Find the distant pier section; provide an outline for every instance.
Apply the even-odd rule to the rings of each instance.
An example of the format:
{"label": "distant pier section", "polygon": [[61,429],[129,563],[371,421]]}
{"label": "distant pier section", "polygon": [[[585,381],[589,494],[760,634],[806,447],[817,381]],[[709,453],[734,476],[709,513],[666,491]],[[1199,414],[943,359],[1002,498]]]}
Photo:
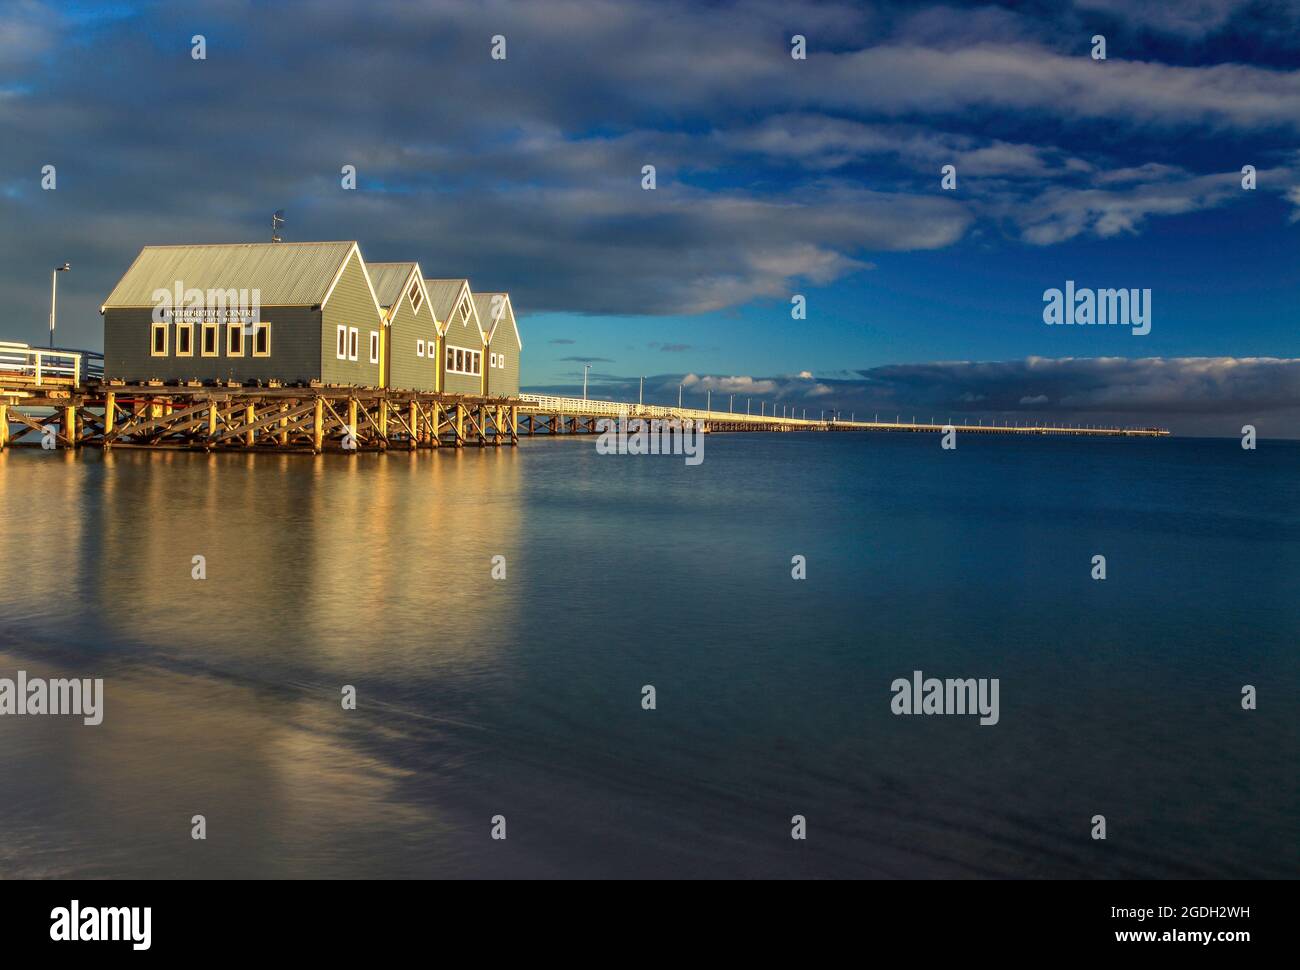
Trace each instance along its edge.
{"label": "distant pier section", "polygon": [[112,447],[210,451],[364,452],[515,445],[521,436],[596,434],[608,419],[697,422],[706,432],[871,432],[942,433],[950,426],[965,434],[1163,437],[1170,433],[1160,428],[1084,427],[1046,424],[966,423],[825,419],[632,404],[521,393],[505,397],[345,386],[212,384],[147,382],[131,384],[103,379],[103,356],[86,350],[33,348],[25,344],[0,342],[0,449],[18,444],[49,448]]}

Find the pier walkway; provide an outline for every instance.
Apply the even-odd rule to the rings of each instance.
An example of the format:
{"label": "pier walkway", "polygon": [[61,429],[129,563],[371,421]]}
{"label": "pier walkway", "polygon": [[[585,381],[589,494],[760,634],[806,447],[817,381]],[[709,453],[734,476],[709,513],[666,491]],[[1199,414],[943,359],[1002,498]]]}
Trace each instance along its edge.
{"label": "pier walkway", "polygon": [[[414,450],[422,448],[513,445],[522,436],[598,433],[605,419],[695,421],[707,432],[943,432],[949,425],[937,422],[822,419],[633,404],[529,394],[502,398],[335,386],[287,386],[123,384],[102,379],[102,356],[85,351],[36,349],[17,344],[0,344],[0,449],[17,444],[49,448],[103,447],[202,450],[272,450],[301,452]],[[1076,427],[1039,424],[953,424],[963,434],[1159,437],[1170,433],[1158,428]]]}

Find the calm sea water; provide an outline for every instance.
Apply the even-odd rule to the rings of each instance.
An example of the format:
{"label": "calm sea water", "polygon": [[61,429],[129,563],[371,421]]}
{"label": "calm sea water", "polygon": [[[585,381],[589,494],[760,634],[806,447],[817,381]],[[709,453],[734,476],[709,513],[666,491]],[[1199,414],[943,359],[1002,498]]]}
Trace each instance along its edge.
{"label": "calm sea water", "polygon": [[[711,435],[699,468],[675,458],[597,456],[592,439],[526,441],[516,450],[324,457],[15,451],[0,456],[0,675],[103,676],[107,707],[102,727],[51,717],[0,717],[0,876],[19,877],[435,876],[1294,877],[1298,870],[1300,716],[1300,445],[1267,441],[1248,453],[1234,440],[1095,441],[964,437],[946,454],[932,435]],[[1000,724],[983,728],[970,716],[892,716],[890,682],[919,669],[932,676],[1000,678]],[[1240,709],[1243,684],[1259,688],[1259,710]],[[1090,579],[1092,555],[1107,556],[1108,580]],[[807,556],[808,580],[791,580],[791,556]],[[808,840],[791,840],[791,815],[807,817]],[[190,839],[192,815],[206,815],[208,840]],[[1108,840],[1088,836],[1094,814],[1107,816]],[[358,710],[341,710],[341,686],[356,686]],[[508,840],[490,839],[492,816],[506,816]],[[206,556],[208,579],[191,580],[192,556]],[[640,707],[645,684],[657,688],[657,711]],[[489,576],[496,555],[507,557],[507,579]]]}

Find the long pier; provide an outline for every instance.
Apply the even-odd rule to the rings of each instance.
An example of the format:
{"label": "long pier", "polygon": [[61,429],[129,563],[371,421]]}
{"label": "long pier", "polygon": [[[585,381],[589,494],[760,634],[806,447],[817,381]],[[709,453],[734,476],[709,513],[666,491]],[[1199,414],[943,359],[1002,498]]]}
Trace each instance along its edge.
{"label": "long pier", "polygon": [[746,431],[867,431],[941,433],[951,427],[964,433],[1011,435],[1052,435],[1118,437],[1168,437],[1171,432],[1161,428],[1086,427],[1044,424],[964,424],[863,421],[820,418],[816,419],[746,414],[724,411],[641,405],[527,394],[520,394],[520,401],[527,415],[524,421],[540,417],[549,432],[555,415],[569,414],[571,424],[575,415],[652,420],[691,420],[703,423],[709,432]]}
{"label": "long pier", "polygon": [[[32,361],[22,365],[6,358],[0,344],[0,449],[16,445],[56,448],[100,447],[213,451],[362,452],[515,445],[521,436],[595,434],[605,419],[697,422],[706,432],[834,432],[867,431],[941,433],[950,426],[934,423],[825,420],[747,414],[525,394],[499,398],[351,387],[125,384],[102,379],[93,355],[72,351],[28,351]],[[961,433],[1122,437],[1167,437],[1166,429],[1080,428],[1046,425],[953,425]]]}

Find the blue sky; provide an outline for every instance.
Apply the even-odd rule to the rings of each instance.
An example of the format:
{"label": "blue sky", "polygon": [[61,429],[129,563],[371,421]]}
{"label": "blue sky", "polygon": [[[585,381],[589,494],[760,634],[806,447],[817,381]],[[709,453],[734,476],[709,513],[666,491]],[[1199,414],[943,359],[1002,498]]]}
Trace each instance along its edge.
{"label": "blue sky", "polygon": [[[8,338],[44,341],[49,267],[68,259],[75,269],[61,281],[61,343],[99,345],[98,304],[143,244],[263,240],[271,210],[288,210],[287,239],[358,239],[370,260],[418,259],[429,276],[467,275],[478,288],[510,290],[526,344],[523,379],[531,388],[572,393],[590,361],[594,396],[633,398],[644,374],[650,400],[737,394],[822,410],[920,410],[967,416],[1169,425],[1179,432],[1232,434],[1247,420],[1267,435],[1300,435],[1300,4],[1292,0],[1191,0],[1175,5],[1083,0],[1028,4],[680,3],[644,0],[552,0],[546,3],[246,2],[51,4],[19,0],[0,9],[0,235],[8,255],[0,274]],[[1151,289],[1152,329],[1046,327],[1041,294],[1070,280],[1093,287]],[[43,164],[57,165],[58,190],[40,190]],[[357,166],[358,190],[340,188],[341,165]],[[807,319],[791,320],[791,295],[807,297]],[[943,165],[956,166],[957,189],[940,188]],[[790,57],[792,35],[806,37],[807,59]],[[506,60],[491,59],[491,37],[506,37]],[[207,58],[191,58],[192,35],[205,36]],[[1242,188],[1242,165],[1256,166],[1257,188]],[[656,166],[656,189],[642,189],[642,166]],[[1095,34],[1106,37],[1106,60],[1090,56]]]}

